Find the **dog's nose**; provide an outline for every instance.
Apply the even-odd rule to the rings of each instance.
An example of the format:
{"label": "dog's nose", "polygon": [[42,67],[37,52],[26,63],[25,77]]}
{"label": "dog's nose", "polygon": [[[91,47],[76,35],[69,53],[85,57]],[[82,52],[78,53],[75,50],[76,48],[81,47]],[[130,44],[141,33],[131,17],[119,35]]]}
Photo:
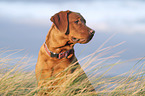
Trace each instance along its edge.
{"label": "dog's nose", "polygon": [[93,34],[94,36],[95,32],[94,30],[90,30],[89,32],[92,36]]}

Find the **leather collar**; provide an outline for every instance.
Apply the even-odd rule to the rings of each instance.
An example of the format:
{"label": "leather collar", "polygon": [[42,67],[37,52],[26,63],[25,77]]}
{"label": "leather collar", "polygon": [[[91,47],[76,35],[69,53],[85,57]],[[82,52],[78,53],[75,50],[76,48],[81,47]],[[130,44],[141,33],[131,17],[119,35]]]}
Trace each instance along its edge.
{"label": "leather collar", "polygon": [[44,46],[45,50],[50,57],[56,57],[57,59],[61,59],[65,57],[67,58],[71,53],[73,53],[74,50],[72,49],[69,50],[64,52],[58,53],[54,53],[49,50],[46,44],[46,42],[44,42]]}

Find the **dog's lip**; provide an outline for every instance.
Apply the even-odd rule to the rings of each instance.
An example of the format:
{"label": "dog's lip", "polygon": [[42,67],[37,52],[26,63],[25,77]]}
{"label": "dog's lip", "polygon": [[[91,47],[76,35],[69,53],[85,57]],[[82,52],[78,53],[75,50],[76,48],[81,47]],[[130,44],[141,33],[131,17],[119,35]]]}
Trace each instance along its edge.
{"label": "dog's lip", "polygon": [[85,39],[80,39],[80,42],[85,42],[87,40]]}
{"label": "dog's lip", "polygon": [[91,35],[87,38],[77,38],[73,36],[71,37],[71,41],[74,43],[78,43],[83,44],[87,43],[93,38],[94,34]]}
{"label": "dog's lip", "polygon": [[81,44],[85,44],[89,42],[93,37],[95,35],[91,35],[88,39],[82,39],[81,43],[80,41],[79,43]]}
{"label": "dog's lip", "polygon": [[77,43],[81,42],[79,43],[84,42],[87,40],[83,38],[79,39],[74,37],[71,37],[71,40],[76,43]]}

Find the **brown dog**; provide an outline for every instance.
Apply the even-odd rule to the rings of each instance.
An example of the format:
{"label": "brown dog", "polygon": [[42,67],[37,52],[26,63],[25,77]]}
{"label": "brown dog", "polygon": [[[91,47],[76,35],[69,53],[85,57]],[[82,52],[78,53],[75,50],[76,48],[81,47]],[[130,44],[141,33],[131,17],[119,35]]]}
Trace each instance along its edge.
{"label": "brown dog", "polygon": [[[70,11],[62,11],[58,13],[51,17],[51,20],[53,23],[46,37],[46,41],[45,42],[41,47],[39,53],[38,60],[36,66],[35,73],[36,71],[36,77],[38,81],[38,86],[41,86],[42,82],[42,80],[47,80],[51,77],[66,69],[66,68],[72,64],[77,61],[77,60],[74,53],[74,44],[79,43],[84,44],[90,41],[92,38],[95,32],[93,30],[86,26],[86,22],[84,18],[78,13]],[[74,70],[71,70],[67,73],[73,73]]]}

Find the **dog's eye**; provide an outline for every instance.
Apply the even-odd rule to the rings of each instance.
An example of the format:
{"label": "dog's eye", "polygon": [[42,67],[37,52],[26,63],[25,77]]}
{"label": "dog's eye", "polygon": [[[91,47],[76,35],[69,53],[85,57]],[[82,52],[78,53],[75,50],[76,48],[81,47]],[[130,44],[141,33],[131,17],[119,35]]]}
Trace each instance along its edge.
{"label": "dog's eye", "polygon": [[79,20],[77,20],[75,21],[73,22],[77,24],[79,23]]}

